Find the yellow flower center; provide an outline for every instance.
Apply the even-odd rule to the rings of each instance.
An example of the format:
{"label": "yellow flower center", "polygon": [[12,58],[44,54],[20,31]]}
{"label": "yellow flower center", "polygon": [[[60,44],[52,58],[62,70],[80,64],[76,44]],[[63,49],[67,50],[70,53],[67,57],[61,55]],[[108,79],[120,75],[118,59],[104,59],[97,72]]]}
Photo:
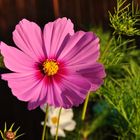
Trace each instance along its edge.
{"label": "yellow flower center", "polygon": [[51,120],[53,124],[57,124],[58,120],[59,119],[55,116],[56,117],[52,117]]}
{"label": "yellow flower center", "polygon": [[48,75],[48,76],[52,76],[56,74],[57,73],[59,69],[59,65],[58,62],[54,61],[56,60],[51,59],[47,59],[47,60],[43,62],[43,69],[44,73]]}

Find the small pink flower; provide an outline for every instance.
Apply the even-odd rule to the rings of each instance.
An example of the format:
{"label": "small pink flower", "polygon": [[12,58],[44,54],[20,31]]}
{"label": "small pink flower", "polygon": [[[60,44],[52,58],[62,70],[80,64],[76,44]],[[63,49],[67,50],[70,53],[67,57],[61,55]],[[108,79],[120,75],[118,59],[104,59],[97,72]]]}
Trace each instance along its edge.
{"label": "small pink flower", "polygon": [[20,100],[24,101],[28,101],[28,110],[35,109],[35,108],[46,103],[53,106],[58,107],[70,108],[73,106],[77,106],[83,102],[88,92],[97,90],[103,82],[103,78],[105,77],[105,73],[103,65],[97,62],[99,55],[99,39],[96,35],[91,32],[87,32],[79,31],[74,33],[73,25],[70,19],[64,18],[60,18],[52,22],[47,23],[44,28],[43,33],[40,28],[36,23],[24,19],[17,25],[13,34],[13,39],[18,48],[13,47],[9,46],[2,42],[0,44],[0,51],[4,58],[4,62],[6,67],[14,73],[2,74],[2,79],[7,80],[8,84],[11,89],[13,94]]}

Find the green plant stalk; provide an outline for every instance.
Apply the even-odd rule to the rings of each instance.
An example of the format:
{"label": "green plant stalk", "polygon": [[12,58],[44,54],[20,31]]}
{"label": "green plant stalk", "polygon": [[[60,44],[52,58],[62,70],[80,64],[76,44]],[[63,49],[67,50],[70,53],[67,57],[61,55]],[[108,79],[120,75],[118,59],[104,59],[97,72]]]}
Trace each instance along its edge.
{"label": "green plant stalk", "polygon": [[58,135],[59,123],[61,114],[62,106],[59,111],[58,118],[57,126],[56,131],[55,140],[58,140]]}
{"label": "green plant stalk", "polygon": [[46,125],[48,117],[48,109],[49,107],[47,103],[46,109],[46,113],[44,121],[43,130],[42,135],[42,139],[40,140],[45,140],[45,136],[46,132],[45,134],[46,130]]}
{"label": "green plant stalk", "polygon": [[83,111],[82,112],[82,119],[81,117],[82,121],[86,118],[85,117],[86,112],[89,99],[90,93],[89,91],[86,98],[86,99],[84,103]]}

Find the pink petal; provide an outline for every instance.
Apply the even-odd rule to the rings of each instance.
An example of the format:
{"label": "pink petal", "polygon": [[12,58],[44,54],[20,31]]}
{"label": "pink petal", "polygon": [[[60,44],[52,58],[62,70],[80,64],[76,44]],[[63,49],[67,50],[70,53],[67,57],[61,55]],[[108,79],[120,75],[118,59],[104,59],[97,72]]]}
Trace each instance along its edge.
{"label": "pink petal", "polygon": [[48,87],[48,91],[46,101],[48,104],[56,107],[60,107],[64,106],[64,104],[63,100],[61,96],[62,90],[60,85],[53,79],[52,79],[51,83]]}
{"label": "pink petal", "polygon": [[70,19],[64,18],[60,18],[58,19],[53,22],[49,22],[49,23],[45,25],[44,30],[44,34],[43,32],[44,37],[44,41],[46,49],[46,51],[48,55],[49,59],[51,57],[55,57],[60,54],[57,54],[59,49],[61,49],[61,47],[63,47],[65,43],[64,43],[67,39],[68,36],[73,34],[74,32],[73,28],[73,24]]}
{"label": "pink petal", "polygon": [[71,108],[73,106],[77,106],[83,102],[86,97],[86,96],[90,89],[91,85],[85,78],[80,76],[81,75],[69,75],[71,76],[64,77],[62,83],[62,92],[61,96],[63,100],[64,104],[64,106],[62,107],[67,108]]}
{"label": "pink petal", "polygon": [[27,54],[32,58],[37,61],[46,58],[44,47],[44,45],[42,39],[42,33],[40,28],[36,23],[28,21],[29,20],[23,19],[24,20],[20,21],[18,25],[16,25],[15,31],[13,33],[13,39],[15,43],[21,50]]}
{"label": "pink petal", "polygon": [[82,64],[94,64],[99,57],[99,38],[95,37],[97,36],[91,32],[84,32],[80,31],[78,32],[77,32],[70,38],[65,47],[60,55],[58,59],[62,60],[60,61],[65,61],[68,66],[74,66]]}
{"label": "pink petal", "polygon": [[92,84],[92,88],[90,90],[94,91],[98,89],[103,83],[103,77],[104,79],[106,75],[104,66],[103,65],[99,63],[95,63],[94,65],[89,67],[85,67],[85,69],[83,66],[83,69],[78,70],[80,71],[76,71],[84,77],[88,79]]}
{"label": "pink petal", "polygon": [[51,81],[51,85],[50,83],[47,87],[46,102],[47,103],[52,106],[57,107],[71,108],[73,106],[77,106],[84,101],[88,92],[91,87],[91,84],[84,78],[78,75],[70,75],[72,76],[63,77],[61,82],[59,83],[54,79],[52,77]]}
{"label": "pink petal", "polygon": [[46,103],[46,97],[48,93],[48,86],[46,82],[46,77],[44,77],[41,81],[35,88],[35,93],[38,93],[29,101],[28,105],[28,109],[31,110],[36,108],[37,107],[42,105]]}
{"label": "pink petal", "polygon": [[[41,74],[40,73],[40,78],[38,79],[39,72],[33,72],[35,73],[30,73],[26,74],[26,73],[23,74],[19,73],[3,74],[2,75],[2,79],[6,80],[8,81],[8,85],[11,89],[14,96],[15,95],[19,100],[32,102],[36,102],[36,103],[39,107],[38,103],[42,104],[42,101],[45,101],[46,97],[46,87],[47,83],[46,78],[45,80]],[[45,85],[45,86],[43,85],[44,83]],[[37,107],[36,105],[35,107]],[[34,106],[33,107],[34,109]]]}
{"label": "pink petal", "polygon": [[36,68],[34,60],[27,55],[23,53],[23,52],[13,47],[9,46],[8,47],[5,43],[1,42],[0,45],[0,49],[1,53],[4,58],[4,62],[7,68],[11,70],[11,71],[20,72],[26,72],[35,70]]}

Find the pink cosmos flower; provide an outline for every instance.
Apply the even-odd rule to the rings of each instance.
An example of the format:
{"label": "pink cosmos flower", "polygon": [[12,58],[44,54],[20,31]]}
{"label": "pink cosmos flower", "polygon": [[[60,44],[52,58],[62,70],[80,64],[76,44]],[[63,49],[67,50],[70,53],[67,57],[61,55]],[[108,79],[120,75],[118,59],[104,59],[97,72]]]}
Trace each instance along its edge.
{"label": "pink cosmos flower", "polygon": [[88,92],[97,90],[103,82],[103,78],[105,77],[105,71],[103,65],[97,62],[99,55],[99,39],[94,33],[90,32],[86,32],[82,31],[74,32],[73,25],[70,19],[64,18],[60,18],[52,22],[47,23],[44,28],[43,33],[40,28],[36,23],[24,19],[17,25],[13,34],[13,39],[18,48],[13,47],[9,46],[2,42],[0,42],[0,49],[1,53],[4,58],[4,62],[6,67],[13,72],[6,74],[2,74],[2,79],[6,80],[8,81],[8,85],[11,89],[14,96],[23,101],[28,101],[28,110],[35,109],[35,108],[46,103],[53,106],[58,107],[70,108],[73,106],[77,106],[83,102]]}

